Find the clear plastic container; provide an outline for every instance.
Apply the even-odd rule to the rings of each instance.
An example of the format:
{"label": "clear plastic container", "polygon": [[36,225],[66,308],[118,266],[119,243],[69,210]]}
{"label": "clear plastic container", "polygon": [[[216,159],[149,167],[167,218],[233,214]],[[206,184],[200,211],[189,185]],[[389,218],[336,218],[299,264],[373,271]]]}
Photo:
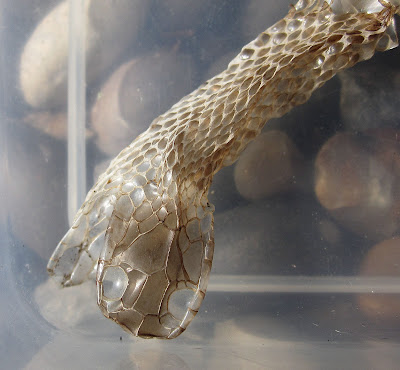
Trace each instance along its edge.
{"label": "clear plastic container", "polygon": [[[83,1],[34,0],[30,2],[5,0],[1,10],[1,165],[3,180],[0,187],[3,207],[0,216],[0,286],[3,301],[0,307],[1,369],[167,369],[397,369],[400,362],[400,276],[399,201],[399,125],[400,77],[398,49],[381,54],[332,79],[307,102],[280,119],[271,120],[266,126],[262,138],[237,163],[218,172],[210,192],[210,200],[215,206],[215,256],[208,291],[198,315],[179,338],[167,341],[134,338],[101,314],[97,307],[95,282],[59,290],[48,278],[45,264],[68,227],[85,194],[110,159],[178,99],[224,68],[241,47],[286,14],[288,3],[269,0],[229,1]],[[276,145],[263,151],[263,142]]]}

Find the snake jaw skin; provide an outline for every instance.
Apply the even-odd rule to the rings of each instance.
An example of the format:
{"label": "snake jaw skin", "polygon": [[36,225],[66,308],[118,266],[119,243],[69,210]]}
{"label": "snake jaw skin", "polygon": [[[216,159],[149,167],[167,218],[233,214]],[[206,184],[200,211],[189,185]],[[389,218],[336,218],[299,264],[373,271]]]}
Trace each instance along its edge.
{"label": "snake jaw skin", "polygon": [[212,262],[214,245],[213,230],[213,207],[206,198],[214,174],[221,168],[234,162],[249,142],[257,136],[268,119],[281,116],[295,106],[306,102],[314,91],[338,72],[372,56],[377,50],[382,51],[398,46],[392,18],[399,8],[395,5],[382,1],[337,1],[330,4],[324,1],[301,0],[291,8],[287,16],[261,34],[235,57],[225,71],[208,81],[176,104],[167,112],[153,121],[149,128],[119,154],[89,192],[70,229],[56,248],[48,264],[48,272],[64,286],[76,285],[96,276],[98,304],[103,314],[134,335],[142,337],[174,338],[183,332],[197,313],[205,295]]}

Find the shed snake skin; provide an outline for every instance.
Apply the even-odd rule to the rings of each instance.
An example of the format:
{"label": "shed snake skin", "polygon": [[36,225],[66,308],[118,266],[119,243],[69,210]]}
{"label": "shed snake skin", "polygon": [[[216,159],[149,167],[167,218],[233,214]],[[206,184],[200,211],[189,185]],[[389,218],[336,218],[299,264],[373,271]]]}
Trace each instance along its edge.
{"label": "shed snake skin", "polygon": [[148,129],[119,154],[89,192],[71,227],[55,250],[48,264],[48,272],[65,286],[77,285],[95,276],[97,287],[98,305],[105,316],[115,321],[131,334],[142,337],[174,338],[183,332],[197,313],[205,295],[213,257],[213,207],[207,200],[208,191],[215,173],[223,167],[232,164],[249,142],[257,136],[268,119],[281,116],[294,107],[307,101],[313,92],[340,71],[372,57],[375,51],[383,51],[397,46],[393,18],[399,7],[383,1],[333,0],[301,0],[291,7],[287,16],[268,29],[243,48],[224,71],[175,104],[170,110],[153,121]]}

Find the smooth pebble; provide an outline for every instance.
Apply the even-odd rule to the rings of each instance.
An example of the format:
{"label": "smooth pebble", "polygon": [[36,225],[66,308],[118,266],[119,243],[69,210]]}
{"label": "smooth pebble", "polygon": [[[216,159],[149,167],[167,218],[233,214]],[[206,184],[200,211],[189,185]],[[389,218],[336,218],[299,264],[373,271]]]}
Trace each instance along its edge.
{"label": "smooth pebble", "polygon": [[[396,237],[382,241],[371,248],[362,261],[360,268],[360,277],[387,277],[400,278],[400,237]],[[375,320],[394,321],[400,323],[400,294],[358,294],[358,303],[362,312],[368,317]]]}
{"label": "smooth pebble", "polygon": [[400,228],[400,221],[397,210],[400,206],[400,192],[398,184],[400,180],[400,153],[399,132],[389,129],[376,129],[358,135],[349,133],[338,133],[325,143],[318,154],[315,163],[315,193],[319,201],[342,226],[363,237],[378,241],[391,236]]}
{"label": "smooth pebble", "polygon": [[[30,36],[21,54],[19,78],[21,89],[26,102],[35,108],[52,109],[67,105],[68,49],[69,1],[63,1],[44,17]],[[125,52],[129,44],[133,45],[144,22],[149,1],[141,0],[122,0],[115,2],[110,2],[106,0],[85,0],[86,38],[86,84],[88,85],[103,75],[108,68]]]}
{"label": "smooth pebble", "polygon": [[249,200],[255,200],[292,190],[302,185],[298,182],[305,182],[305,175],[309,175],[309,171],[306,171],[303,157],[290,138],[284,132],[273,130],[261,133],[244,151],[241,155],[235,167],[234,175],[236,186],[240,194],[245,198]]}
{"label": "smooth pebble", "polygon": [[93,130],[96,134],[96,142],[99,149],[108,154],[113,156],[126,146],[141,133],[146,130],[154,118],[162,113],[183,96],[191,91],[194,86],[191,76],[193,65],[190,57],[178,52],[162,50],[158,52],[147,53],[124,64],[115,71],[101,89],[91,111],[91,122]]}

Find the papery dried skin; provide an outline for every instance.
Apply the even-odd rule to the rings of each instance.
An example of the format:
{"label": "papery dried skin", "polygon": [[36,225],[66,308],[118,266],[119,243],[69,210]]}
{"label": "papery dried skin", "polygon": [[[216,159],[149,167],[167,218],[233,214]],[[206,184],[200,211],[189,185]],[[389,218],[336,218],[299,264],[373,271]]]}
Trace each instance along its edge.
{"label": "papery dried skin", "polygon": [[366,3],[350,1],[355,12],[343,13],[346,3],[336,15],[326,2],[302,0],[289,10],[289,14],[245,46],[224,72],[211,79],[173,106],[170,110],[153,121],[150,127],[117,156],[89,193],[76,218],[75,224],[59,244],[48,264],[49,273],[56,276],[64,286],[79,283],[96,273],[99,306],[106,317],[110,318],[135,335],[145,337],[174,338],[184,331],[198,311],[206,291],[213,255],[213,206],[208,203],[207,195],[213,176],[221,167],[233,163],[249,142],[257,136],[268,119],[281,116],[295,106],[306,102],[314,90],[321,86],[338,72],[372,56],[376,50],[384,50],[397,46],[392,20],[397,8],[383,1],[378,13],[367,14],[360,12]]}

